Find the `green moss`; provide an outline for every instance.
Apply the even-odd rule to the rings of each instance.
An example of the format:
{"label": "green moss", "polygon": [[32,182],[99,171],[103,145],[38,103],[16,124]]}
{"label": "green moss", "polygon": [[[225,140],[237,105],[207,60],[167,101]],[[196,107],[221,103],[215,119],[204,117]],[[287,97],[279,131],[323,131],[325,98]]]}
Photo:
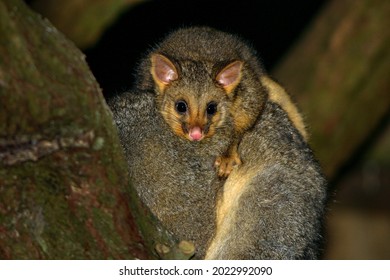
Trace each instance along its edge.
{"label": "green moss", "polygon": [[94,141],[92,147],[95,151],[101,150],[104,146],[104,143],[105,141],[103,137],[97,137]]}
{"label": "green moss", "polygon": [[118,247],[119,243],[123,245],[123,243],[115,232],[116,232],[113,222],[113,217],[108,213],[103,210],[105,209],[98,208],[94,208],[92,213],[93,221],[93,227],[94,225],[101,238],[102,238],[101,242],[102,242],[106,245],[103,245],[115,250],[112,250],[112,252],[115,252]]}

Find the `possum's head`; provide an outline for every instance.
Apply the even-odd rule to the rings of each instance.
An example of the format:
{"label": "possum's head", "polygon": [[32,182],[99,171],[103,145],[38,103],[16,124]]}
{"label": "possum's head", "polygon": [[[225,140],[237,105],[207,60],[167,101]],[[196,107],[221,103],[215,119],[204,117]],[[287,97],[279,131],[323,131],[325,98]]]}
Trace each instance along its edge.
{"label": "possum's head", "polygon": [[231,61],[214,64],[209,61],[177,60],[160,53],[154,53],[150,55],[151,67],[150,71],[154,80],[157,97],[157,103],[160,111],[165,121],[172,129],[175,134],[190,141],[200,141],[206,138],[211,137],[217,132],[220,127],[227,125],[226,121],[229,116],[229,113],[233,91],[241,79],[241,71],[243,63],[240,61]]}

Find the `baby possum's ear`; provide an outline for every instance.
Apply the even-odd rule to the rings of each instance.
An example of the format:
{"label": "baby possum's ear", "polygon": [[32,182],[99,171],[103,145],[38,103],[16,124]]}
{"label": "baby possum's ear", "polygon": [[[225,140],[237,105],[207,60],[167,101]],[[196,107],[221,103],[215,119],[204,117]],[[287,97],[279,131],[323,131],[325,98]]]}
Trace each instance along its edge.
{"label": "baby possum's ear", "polygon": [[152,54],[151,59],[151,73],[155,82],[159,89],[161,93],[164,92],[165,88],[170,85],[173,81],[177,80],[179,76],[176,68],[172,62],[166,57],[164,55],[158,54]]}
{"label": "baby possum's ear", "polygon": [[242,76],[241,72],[243,63],[240,61],[234,61],[226,66],[217,74],[216,79],[217,83],[222,86],[222,87],[228,95],[229,94],[233,91],[240,81]]}

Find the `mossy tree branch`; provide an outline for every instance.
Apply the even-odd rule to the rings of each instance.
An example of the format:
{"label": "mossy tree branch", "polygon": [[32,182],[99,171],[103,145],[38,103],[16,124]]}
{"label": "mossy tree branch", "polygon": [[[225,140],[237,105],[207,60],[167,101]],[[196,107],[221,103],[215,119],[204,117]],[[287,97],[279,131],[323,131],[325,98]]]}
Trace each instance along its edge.
{"label": "mossy tree branch", "polygon": [[126,164],[112,119],[100,89],[90,71],[81,52],[48,22],[30,10],[19,0],[5,0],[0,2],[0,182],[0,258],[15,259],[114,259],[155,258],[154,247],[158,242],[172,246],[174,239],[160,230],[146,208],[141,205],[128,179]]}

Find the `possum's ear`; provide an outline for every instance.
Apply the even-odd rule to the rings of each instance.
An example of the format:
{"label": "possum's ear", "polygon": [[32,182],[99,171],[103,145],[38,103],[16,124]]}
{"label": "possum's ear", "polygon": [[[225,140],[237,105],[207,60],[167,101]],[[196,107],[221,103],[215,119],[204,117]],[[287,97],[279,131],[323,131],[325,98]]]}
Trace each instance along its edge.
{"label": "possum's ear", "polygon": [[153,54],[151,57],[151,63],[152,65],[151,69],[151,73],[156,84],[161,92],[163,92],[167,86],[168,86],[174,81],[178,79],[178,73],[176,68],[172,62],[166,57],[164,55],[158,54]]}
{"label": "possum's ear", "polygon": [[229,94],[233,91],[240,81],[242,75],[241,74],[242,67],[243,63],[240,61],[234,61],[226,66],[217,74],[216,79],[217,83],[223,87],[227,94]]}

